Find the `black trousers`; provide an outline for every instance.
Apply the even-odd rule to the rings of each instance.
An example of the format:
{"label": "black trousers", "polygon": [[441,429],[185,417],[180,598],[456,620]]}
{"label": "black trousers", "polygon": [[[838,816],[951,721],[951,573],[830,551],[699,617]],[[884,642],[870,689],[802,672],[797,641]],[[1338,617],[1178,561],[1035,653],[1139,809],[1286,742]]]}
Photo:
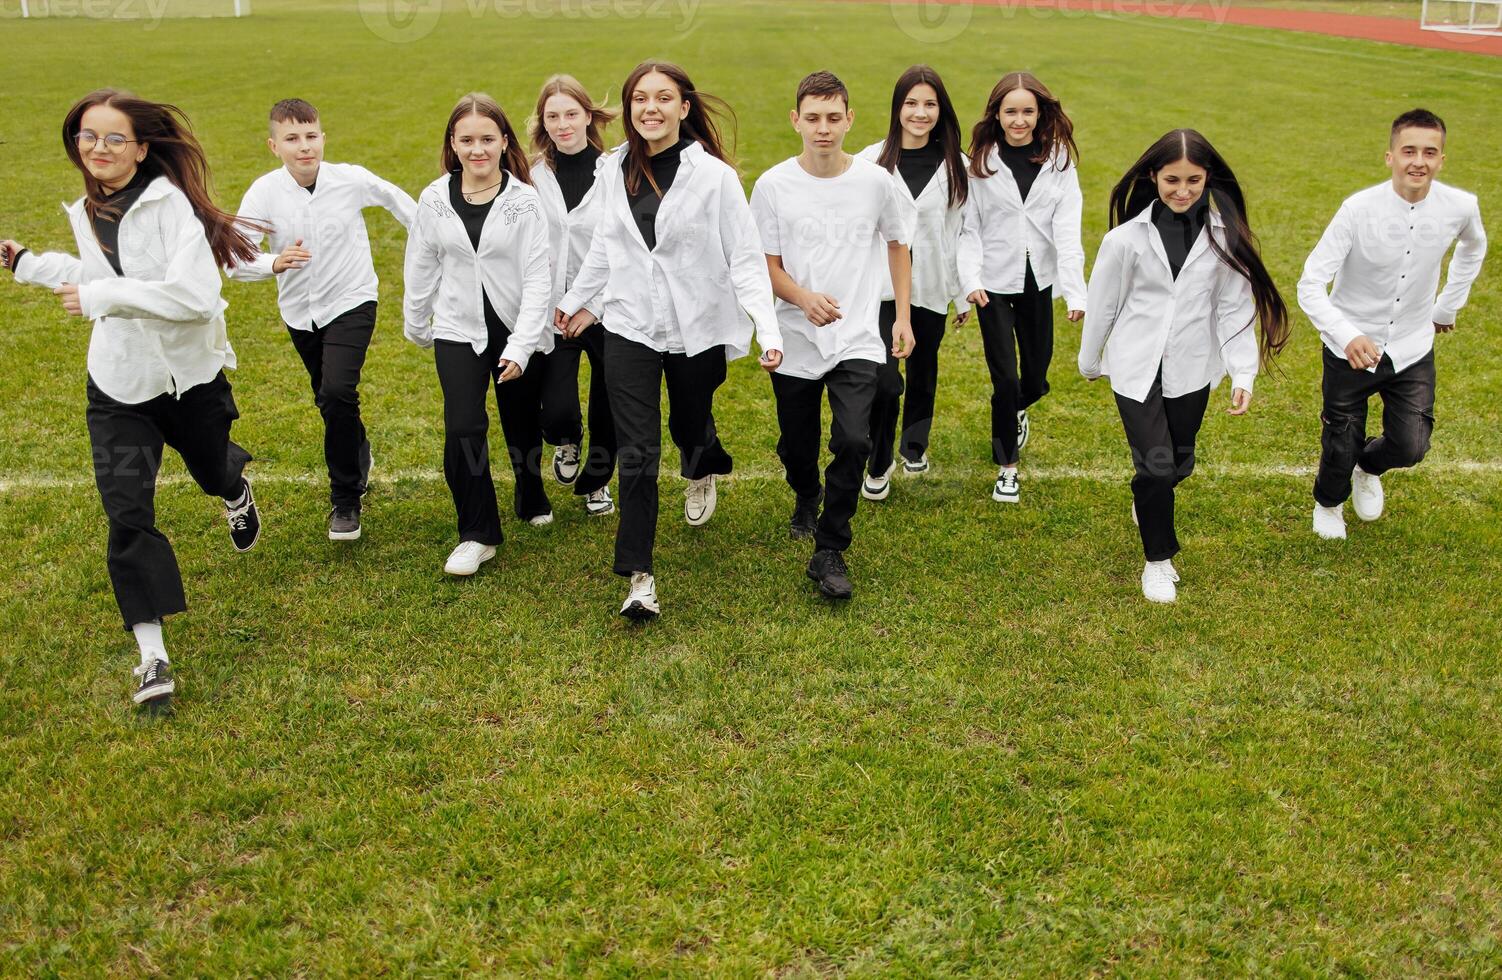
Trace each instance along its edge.
{"label": "black trousers", "polygon": [[[870,427],[873,446],[869,463],[869,473],[883,475],[893,461],[894,439],[897,452],[910,461],[917,462],[928,449],[936,392],[939,348],[945,333],[947,315],[916,306],[909,307],[915,346],[906,363],[906,383],[899,365],[903,363],[890,354],[896,311],[896,302],[883,302],[880,307],[879,326],[888,355],[879,372],[877,390],[873,403]],[[902,424],[900,439],[896,431],[900,410]]]}
{"label": "black trousers", "polygon": [[1052,288],[1038,289],[1030,264],[1025,273],[1024,292],[1017,294],[987,293],[989,304],[976,308],[992,388],[991,409],[993,462],[999,465],[1011,465],[1017,462],[1017,412],[1030,407],[1049,391],[1047,375],[1053,352]]}
{"label": "black trousers", "polygon": [[501,425],[514,477],[514,512],[523,521],[552,511],[541,478],[542,437],[539,416],[541,373],[531,361],[526,372],[514,381],[500,383],[497,362],[510,334],[504,323],[487,323],[489,346],[477,356],[469,343],[435,340],[435,361],[444,401],[444,474],[455,504],[460,542],[475,541],[489,545],[501,544],[503,537],[489,458],[487,392],[494,387]]}
{"label": "black trousers", "polygon": [[590,366],[590,386],[588,399],[589,447],[581,462],[581,471],[572,491],[577,495],[586,495],[608,485],[615,468],[616,434],[606,386],[604,364],[605,328],[597,322],[575,338],[559,338],[553,351],[543,357],[541,366],[541,423],[544,440],[554,445],[581,445],[583,441],[583,424],[578,387],[578,373],[581,354],[587,355]]}
{"label": "black trousers", "polygon": [[[1322,452],[1314,488],[1316,502],[1329,507],[1340,505],[1351,495],[1351,472],[1358,463],[1365,472],[1378,476],[1392,469],[1413,466],[1423,459],[1429,447],[1434,421],[1436,374],[1433,350],[1399,373],[1385,353],[1374,373],[1353,369],[1347,360],[1323,348]],[[1366,430],[1369,397],[1379,394],[1383,404],[1383,434],[1368,440]]]}
{"label": "black trousers", "polygon": [[369,301],[341,314],[322,328],[299,331],[288,326],[289,336],[309,375],[315,403],[324,421],[324,453],[330,481],[330,497],[333,507],[358,509],[370,458],[370,446],[360,413],[358,384],[376,321],[377,303]]}
{"label": "black trousers", "polygon": [[780,374],[772,375],[780,433],[777,452],[784,465],[787,482],[799,498],[807,499],[820,493],[819,452],[822,435],[822,401],[827,392],[831,413],[829,447],[832,458],[824,473],[824,503],[815,531],[815,548],[845,551],[852,541],[851,522],[857,508],[863,469],[871,451],[870,422],[881,366],[868,360],[843,360],[820,379],[803,379]]}
{"label": "black trousers", "polygon": [[232,422],[239,417],[229,382],[222,371],[212,380],[183,392],[180,399],[167,393],[140,404],[125,404],[114,400],[88,380],[86,419],[91,445],[95,478],[109,529],[106,564],[125,629],[187,609],[180,572],[169,540],[155,525],[154,496],[164,445],[176,449],[194,480],[207,495],[234,500],[242,494],[243,468],[253,457],[229,438]]}
{"label": "black trousers", "polygon": [[1131,484],[1144,554],[1148,561],[1169,560],[1180,551],[1174,527],[1175,487],[1192,473],[1195,463],[1195,444],[1208,404],[1210,387],[1178,397],[1163,397],[1160,373],[1143,402],[1136,402],[1117,393],[1115,397],[1131,452],[1135,474]]}
{"label": "black trousers", "polygon": [[724,347],[717,346],[695,355],[664,353],[607,331],[604,340],[605,377],[618,443],[619,484],[617,498],[619,517],[613,570],[624,577],[636,572],[652,572],[658,509],[658,476],[661,453],[661,389],[665,380],[669,399],[668,431],[681,456],[681,475],[690,480],[731,473],[734,462],[719,440],[713,416],[713,396],[727,375]]}

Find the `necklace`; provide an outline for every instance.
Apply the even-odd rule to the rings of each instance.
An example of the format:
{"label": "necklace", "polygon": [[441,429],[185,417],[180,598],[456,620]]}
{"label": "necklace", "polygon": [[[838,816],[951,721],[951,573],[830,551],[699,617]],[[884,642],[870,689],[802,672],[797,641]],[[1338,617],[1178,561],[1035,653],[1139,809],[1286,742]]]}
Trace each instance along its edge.
{"label": "necklace", "polygon": [[504,182],[504,176],[501,181],[483,188],[470,192],[462,192],[462,195],[465,199],[467,203],[474,203],[471,198],[499,186]]}

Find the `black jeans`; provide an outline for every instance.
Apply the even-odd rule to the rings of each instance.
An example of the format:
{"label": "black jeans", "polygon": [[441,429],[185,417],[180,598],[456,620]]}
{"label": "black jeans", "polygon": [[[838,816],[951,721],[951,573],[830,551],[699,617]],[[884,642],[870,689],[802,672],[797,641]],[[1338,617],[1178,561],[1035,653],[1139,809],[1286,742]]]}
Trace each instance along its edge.
{"label": "black jeans", "polygon": [[1038,289],[1030,264],[1025,273],[1024,292],[1017,294],[999,294],[987,292],[988,304],[976,310],[992,387],[991,410],[993,462],[999,465],[1011,465],[1017,462],[1017,412],[1026,409],[1049,392],[1047,374],[1053,353],[1052,288]]}
{"label": "black jeans", "polygon": [[[1347,360],[1322,347],[1323,369],[1322,451],[1314,489],[1315,500],[1325,507],[1339,506],[1350,496],[1352,468],[1359,464],[1365,472],[1378,476],[1392,469],[1413,466],[1423,459],[1429,447],[1434,421],[1436,374],[1433,350],[1399,373],[1385,353],[1374,372],[1353,369]],[[1368,440],[1366,430],[1369,397],[1379,394],[1383,404],[1383,434]]]}
{"label": "black jeans", "polygon": [[1164,398],[1159,374],[1143,403],[1136,402],[1117,393],[1115,397],[1132,456],[1135,475],[1131,484],[1144,554],[1148,561],[1169,560],[1180,551],[1174,525],[1175,487],[1192,473],[1195,463],[1196,440],[1208,405],[1210,387],[1178,397]]}
{"label": "black jeans", "polygon": [[681,455],[681,475],[690,480],[731,473],[734,461],[719,441],[712,411],[714,394],[727,375],[724,347],[718,345],[696,355],[664,353],[606,331],[604,342],[606,384],[619,447],[618,525],[613,570],[620,575],[652,571],[658,508],[658,476],[661,452],[661,389],[665,379],[669,401],[668,432]]}
{"label": "black jeans", "polygon": [[330,497],[333,507],[358,509],[370,458],[370,447],[360,413],[358,386],[361,372],[376,321],[377,303],[369,301],[341,314],[320,329],[299,330],[288,327],[289,336],[309,375],[316,405],[324,421],[324,453],[330,481]]}
{"label": "black jeans", "polygon": [[124,404],[111,398],[88,380],[86,419],[91,445],[95,478],[109,529],[107,564],[114,592],[125,629],[187,609],[180,572],[169,540],[155,527],[154,496],[164,445],[176,449],[193,479],[207,495],[234,500],[242,494],[242,472],[252,455],[229,439],[232,422],[239,417],[229,383],[222,371],[212,380],[183,392],[180,399],[166,393],[140,404]]}
{"label": "black jeans", "polygon": [[499,321],[487,324],[489,346],[477,356],[469,343],[435,340],[435,362],[443,394],[445,431],[444,474],[455,504],[459,540],[498,546],[503,538],[489,459],[487,393],[494,386],[502,430],[514,475],[514,512],[523,521],[552,511],[541,478],[542,437],[539,416],[541,373],[532,361],[522,377],[501,384],[497,363],[510,331]]}
{"label": "black jeans", "polygon": [[776,450],[784,465],[787,482],[799,498],[807,500],[820,493],[819,451],[822,434],[822,402],[826,391],[831,411],[829,446],[832,458],[824,473],[824,502],[814,535],[816,549],[847,550],[852,540],[851,521],[856,511],[864,466],[871,452],[870,425],[872,405],[877,393],[880,364],[862,360],[841,361],[820,379],[805,379],[774,373],[772,377],[780,434]]}
{"label": "black jeans", "polygon": [[[888,352],[886,360],[879,371],[877,392],[874,398],[870,426],[873,446],[868,471],[877,476],[884,474],[893,462],[894,439],[897,443],[896,451],[909,461],[918,462],[928,449],[936,392],[939,347],[945,334],[947,315],[916,306],[909,307],[916,346],[905,362],[906,382],[899,366],[902,362],[890,354],[896,311],[896,302],[883,302],[880,307],[879,328]],[[895,433],[900,409],[902,424],[900,440]]]}
{"label": "black jeans", "polygon": [[581,353],[587,356],[590,364],[590,386],[588,399],[589,449],[582,459],[580,473],[572,491],[577,495],[587,495],[607,485],[615,468],[616,436],[605,379],[604,360],[605,328],[597,322],[575,338],[558,338],[554,350],[541,359],[541,423],[544,440],[554,445],[582,445],[583,424],[578,387],[578,372]]}

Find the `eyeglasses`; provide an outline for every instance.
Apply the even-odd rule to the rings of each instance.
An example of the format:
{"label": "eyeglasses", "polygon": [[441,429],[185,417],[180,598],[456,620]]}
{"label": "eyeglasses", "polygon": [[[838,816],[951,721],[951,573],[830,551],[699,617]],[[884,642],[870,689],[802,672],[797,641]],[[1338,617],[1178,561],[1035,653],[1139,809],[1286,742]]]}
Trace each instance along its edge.
{"label": "eyeglasses", "polygon": [[140,141],[128,139],[121,133],[110,133],[102,136],[90,130],[84,130],[74,135],[75,141],[80,148],[89,149],[95,147],[101,139],[110,151],[119,152],[127,143],[135,143]]}

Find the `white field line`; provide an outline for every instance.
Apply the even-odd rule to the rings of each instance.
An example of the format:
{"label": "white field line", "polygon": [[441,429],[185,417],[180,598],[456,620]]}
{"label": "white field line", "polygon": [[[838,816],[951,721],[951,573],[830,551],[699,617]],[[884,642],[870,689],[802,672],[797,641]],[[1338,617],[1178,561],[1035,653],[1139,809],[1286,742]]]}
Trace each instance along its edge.
{"label": "white field line", "polygon": [[[1317,469],[1311,464],[1202,464],[1195,469],[1195,477],[1209,479],[1310,479]],[[1023,478],[1032,481],[1069,481],[1112,484],[1128,482],[1132,473],[1125,464],[1115,467],[1079,467],[1059,466],[1023,467]],[[0,494],[16,495],[54,491],[74,491],[95,488],[92,477],[20,473],[0,476]],[[1438,477],[1484,475],[1502,475],[1502,460],[1458,460],[1419,464],[1417,472]],[[328,479],[325,472],[252,467],[247,471],[257,485],[324,485]],[[946,484],[994,480],[994,468],[969,465],[943,467],[919,480]],[[442,470],[417,468],[397,470],[377,469],[374,479],[375,484],[398,482],[434,483],[443,481]],[[752,469],[739,470],[719,480],[730,483],[781,482],[783,475],[780,469]],[[161,477],[158,482],[162,487],[192,483],[189,474],[178,472]],[[679,479],[675,471],[665,467],[662,476],[665,485]],[[502,483],[508,478],[505,473],[499,473]]]}

